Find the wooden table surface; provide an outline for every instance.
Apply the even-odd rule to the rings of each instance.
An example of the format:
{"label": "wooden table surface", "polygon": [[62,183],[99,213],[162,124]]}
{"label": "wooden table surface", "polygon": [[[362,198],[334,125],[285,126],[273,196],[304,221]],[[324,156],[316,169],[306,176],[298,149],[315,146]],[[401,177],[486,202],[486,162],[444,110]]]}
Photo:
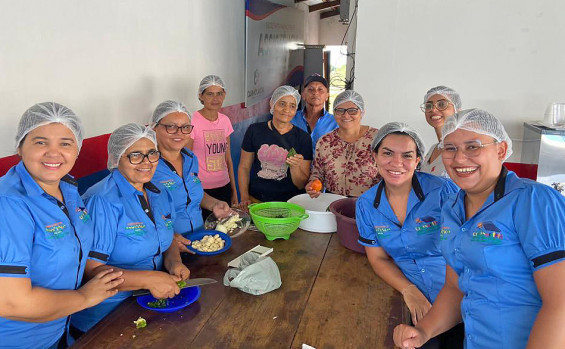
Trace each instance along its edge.
{"label": "wooden table surface", "polygon": [[[144,309],[138,305],[133,297],[127,300],[74,344],[73,348],[257,348],[263,349],[302,348],[303,342],[318,349],[371,348],[393,348],[392,331],[394,326],[406,320],[401,296],[374,274],[365,256],[351,251],[340,245],[336,234],[317,234],[298,230],[287,240],[268,241],[260,232],[249,231],[232,240],[232,247],[225,253],[214,256],[183,255],[183,260],[191,270],[191,277],[209,277],[219,280],[216,284],[201,286],[202,293],[198,301],[175,313],[160,313]],[[258,244],[275,248],[271,256],[279,267],[282,280],[282,288],[260,296],[254,296],[223,285],[223,278],[229,261]],[[140,316],[147,320],[147,328],[137,329],[132,322]]]}

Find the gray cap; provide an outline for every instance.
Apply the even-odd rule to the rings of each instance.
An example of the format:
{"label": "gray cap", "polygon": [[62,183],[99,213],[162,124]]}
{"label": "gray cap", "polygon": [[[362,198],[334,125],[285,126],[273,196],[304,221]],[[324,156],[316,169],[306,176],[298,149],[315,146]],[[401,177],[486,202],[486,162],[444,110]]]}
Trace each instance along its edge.
{"label": "gray cap", "polygon": [[201,95],[206,89],[207,88],[213,86],[218,86],[225,90],[226,89],[225,84],[221,78],[219,76],[215,75],[208,75],[202,79],[199,86],[198,95]]}
{"label": "gray cap", "polygon": [[285,85],[278,87],[273,93],[270,100],[270,101],[272,105],[270,109],[270,111],[271,115],[274,111],[274,106],[278,101],[281,98],[285,96],[291,96],[295,97],[297,108],[301,98],[299,93],[294,87],[286,85]]}
{"label": "gray cap", "polygon": [[338,107],[341,104],[349,101],[353,103],[363,112],[365,111],[364,101],[361,95],[355,91],[351,90],[346,90],[337,95],[334,101],[334,109]]}
{"label": "gray cap", "polygon": [[375,137],[372,142],[371,148],[374,152],[386,136],[392,133],[402,133],[407,135],[411,137],[414,141],[417,147],[417,155],[421,157],[425,155],[425,146],[420,135],[416,130],[409,126],[405,123],[401,122],[390,122],[381,127],[378,131]]}
{"label": "gray cap", "polygon": [[19,147],[21,142],[26,135],[33,130],[38,127],[53,123],[59,123],[64,125],[70,129],[75,137],[79,151],[81,148],[84,136],[84,131],[80,120],[73,111],[60,104],[52,102],[45,102],[43,103],[38,103],[26,110],[20,119],[17,132],[15,139],[17,148]]}
{"label": "gray cap", "polygon": [[177,112],[185,113],[188,117],[190,122],[191,118],[191,114],[186,106],[181,102],[171,100],[167,100],[159,104],[156,108],[152,116],[150,124],[153,127],[163,118],[172,113]]}
{"label": "gray cap", "polygon": [[459,129],[461,129],[489,136],[500,142],[507,142],[507,151],[505,160],[509,158],[513,153],[512,146],[512,142],[500,120],[488,112],[480,109],[467,109],[455,113],[453,117],[447,118],[442,129],[442,145],[444,139],[450,134]]}
{"label": "gray cap", "polygon": [[147,138],[155,144],[155,148],[157,149],[156,133],[149,127],[134,123],[129,123],[118,128],[112,132],[108,141],[108,159],[107,166],[109,170],[111,170],[117,167],[120,159],[126,150],[136,142],[142,138]]}
{"label": "gray cap", "polygon": [[444,86],[436,86],[427,91],[424,97],[424,104],[434,95],[441,95],[448,99],[455,107],[456,111],[461,110],[462,106],[461,99],[459,95],[454,89]]}

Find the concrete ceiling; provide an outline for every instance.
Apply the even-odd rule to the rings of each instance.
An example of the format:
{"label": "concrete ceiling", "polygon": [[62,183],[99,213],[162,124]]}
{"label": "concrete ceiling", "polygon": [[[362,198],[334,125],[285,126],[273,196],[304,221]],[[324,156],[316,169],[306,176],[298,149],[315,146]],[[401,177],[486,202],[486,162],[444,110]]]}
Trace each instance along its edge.
{"label": "concrete ceiling", "polygon": [[339,15],[340,0],[295,0],[295,3],[302,3],[308,5],[310,12],[320,12],[320,19],[327,18],[332,16]]}

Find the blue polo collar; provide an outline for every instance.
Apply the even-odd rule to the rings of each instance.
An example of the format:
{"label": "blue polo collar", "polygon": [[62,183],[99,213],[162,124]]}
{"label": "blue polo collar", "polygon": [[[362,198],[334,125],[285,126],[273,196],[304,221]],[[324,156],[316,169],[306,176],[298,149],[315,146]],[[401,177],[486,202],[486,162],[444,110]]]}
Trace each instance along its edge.
{"label": "blue polo collar", "polygon": [[[323,114],[319,117],[321,118],[326,116],[330,114],[329,113],[325,108],[324,106],[323,110]],[[301,110],[302,114],[301,112],[301,116],[305,121],[305,113],[306,107],[303,107]]]}
{"label": "blue polo collar", "polygon": [[[413,192],[415,194],[419,201],[423,201],[425,199],[425,195],[423,191],[419,181],[417,177],[417,172],[415,172],[412,178],[412,188],[411,193]],[[385,181],[381,180],[378,186],[373,205],[376,210],[379,206],[381,201],[382,193],[385,187]]]}
{"label": "blue polo collar", "polygon": [[[169,161],[162,157],[159,159],[162,160],[165,165],[174,173],[180,176],[175,168]],[[192,159],[194,157],[186,148],[182,148],[184,149],[181,149],[181,153],[186,157],[188,157]],[[183,160],[184,162],[184,157]],[[184,170],[184,165],[183,168]]]}
{"label": "blue polo collar", "polygon": [[[517,176],[513,173],[509,172],[504,165],[503,165],[494,190],[489,196],[485,202],[484,207],[491,204],[496,202],[502,198],[511,191],[525,187],[522,182],[516,180]],[[464,199],[465,191],[463,190],[459,190],[452,205],[453,208],[459,201]]]}
{"label": "blue polo collar", "polygon": [[[20,161],[15,168],[16,173],[18,174],[22,181],[23,186],[27,194],[31,196],[40,196],[46,193],[35,180],[34,180],[22,161]],[[77,187],[77,181],[71,176],[68,174],[61,179],[61,181]]]}

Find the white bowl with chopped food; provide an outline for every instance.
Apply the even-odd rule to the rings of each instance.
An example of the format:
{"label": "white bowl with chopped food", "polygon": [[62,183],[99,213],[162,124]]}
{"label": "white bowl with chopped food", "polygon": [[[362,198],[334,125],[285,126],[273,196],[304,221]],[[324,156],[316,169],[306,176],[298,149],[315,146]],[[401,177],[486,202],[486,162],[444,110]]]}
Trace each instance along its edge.
{"label": "white bowl with chopped food", "polygon": [[232,208],[232,212],[226,217],[218,218],[212,213],[207,217],[204,223],[204,228],[208,230],[214,230],[222,232],[226,234],[232,238],[236,237],[240,235],[247,230],[251,223],[251,219],[248,213],[239,209]]}
{"label": "white bowl with chopped food", "polygon": [[329,193],[321,193],[319,197],[315,198],[310,198],[309,194],[300,194],[288,200],[288,202],[302,206],[305,210],[309,217],[300,222],[299,228],[307,231],[319,233],[332,233],[337,231],[337,225],[335,215],[329,211],[329,205],[334,201],[345,198],[345,196]]}

